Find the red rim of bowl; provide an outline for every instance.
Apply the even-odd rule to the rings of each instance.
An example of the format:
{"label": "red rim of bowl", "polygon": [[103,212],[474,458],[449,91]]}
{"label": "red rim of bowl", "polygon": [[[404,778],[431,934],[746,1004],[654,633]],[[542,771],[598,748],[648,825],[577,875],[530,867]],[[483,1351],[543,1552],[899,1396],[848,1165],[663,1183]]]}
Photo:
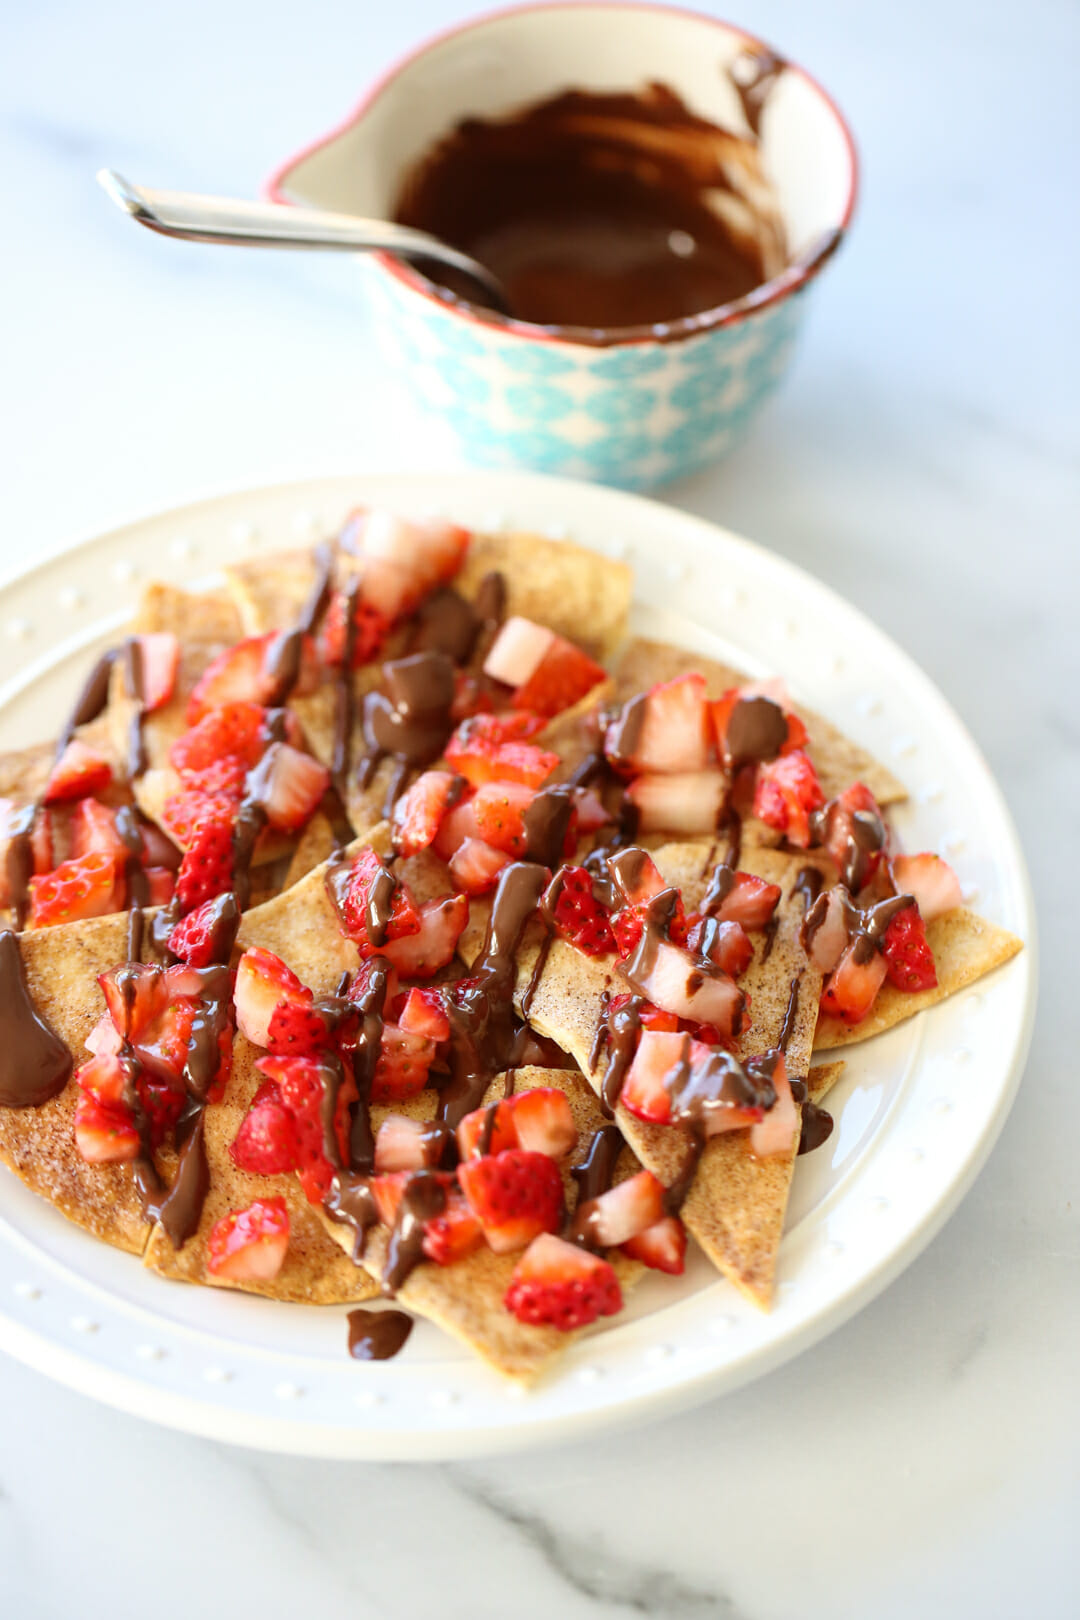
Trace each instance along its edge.
{"label": "red rim of bowl", "polygon": [[[383,250],[371,255],[390,275],[441,311],[496,332],[536,342],[602,348],[684,340],[738,323],[805,287],[832,257],[847,231],[855,209],[859,179],[858,156],[851,129],[832,96],[807,70],[785,57],[786,70],[798,74],[823,101],[835,119],[847,149],[850,168],[849,189],[841,219],[833,231],[825,233],[814,249],[741,299],[704,313],[650,326],[598,330],[568,326],[549,327],[503,316],[435,292],[433,284],[406,262]],[[283,189],[291,172],[310,157],[329,146],[362,120],[378,96],[418,59],[446,41],[503,18],[539,11],[567,11],[578,8],[579,0],[534,0],[527,4],[498,7],[433,34],[379,75],[350,113],[330,131],[313,140],[280,164],[265,181],[264,193],[271,202],[292,204]],[[737,25],[687,7],[658,4],[651,0],[589,0],[589,5],[615,10],[651,12],[692,19],[740,37],[748,46],[769,49],[763,41]]]}

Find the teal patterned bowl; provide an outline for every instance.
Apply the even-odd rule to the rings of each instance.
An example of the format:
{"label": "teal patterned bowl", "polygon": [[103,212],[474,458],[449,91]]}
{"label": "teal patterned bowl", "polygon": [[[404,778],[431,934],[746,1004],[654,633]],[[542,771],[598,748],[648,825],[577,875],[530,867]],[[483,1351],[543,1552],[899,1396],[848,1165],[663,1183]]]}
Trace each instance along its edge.
{"label": "teal patterned bowl", "polygon": [[[789,249],[789,267],[742,300],[697,317],[606,336],[602,344],[443,301],[419,271],[385,254],[362,262],[378,332],[422,404],[446,423],[469,462],[486,467],[523,467],[640,490],[684,476],[714,461],[734,446],[787,369],[810,289],[851,223],[857,183],[856,158],[848,127],[827,94],[802,70],[787,62],[772,87],[759,121],[760,155],[774,190]],[[741,64],[761,59],[769,49],[741,30],[707,17],[650,4],[533,4],[466,24],[424,46],[381,80],[347,122],[277,170],[267,189],[276,200],[388,218],[404,174],[436,139],[466,115],[495,117],[572,87],[608,92],[663,82],[695,112],[739,133],[751,134],[737,86]]]}

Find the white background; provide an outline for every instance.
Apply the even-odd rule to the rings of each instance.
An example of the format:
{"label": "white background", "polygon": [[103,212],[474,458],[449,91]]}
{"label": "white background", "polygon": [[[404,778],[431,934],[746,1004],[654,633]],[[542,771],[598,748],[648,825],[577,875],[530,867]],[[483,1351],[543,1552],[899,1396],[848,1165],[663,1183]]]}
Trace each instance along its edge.
{"label": "white background", "polygon": [[[1077,8],[1059,0],[1004,4],[754,3],[735,16],[821,77],[853,122],[863,159],[863,197],[850,242],[822,281],[790,382],[731,462],[663,494],[806,565],[866,609],[924,665],[966,719],[1005,789],[1027,848],[1043,926],[1041,1012],[1025,1083],[1002,1140],[974,1191],[928,1253],[862,1316],[789,1367],[697,1413],[593,1446],[486,1464],[373,1466],[275,1460],[181,1437],[100,1408],[10,1361],[0,1362],[0,1615],[35,1620],[85,1616],[345,1613],[408,1620],[431,1607],[447,1619],[723,1616],[723,1620],[1074,1616],[1080,1609],[1078,1081],[1066,1023],[1076,996],[1074,890],[1064,849],[1080,795],[1077,638],[1076,139]],[[441,465],[379,364],[348,261],[181,246],[139,232],[111,209],[91,178],[105,164],[148,184],[252,195],[277,161],[340,118],[394,55],[464,14],[456,0],[141,3],[0,0],[0,446],[0,569],[14,569],[118,519],[232,486],[349,470]]]}

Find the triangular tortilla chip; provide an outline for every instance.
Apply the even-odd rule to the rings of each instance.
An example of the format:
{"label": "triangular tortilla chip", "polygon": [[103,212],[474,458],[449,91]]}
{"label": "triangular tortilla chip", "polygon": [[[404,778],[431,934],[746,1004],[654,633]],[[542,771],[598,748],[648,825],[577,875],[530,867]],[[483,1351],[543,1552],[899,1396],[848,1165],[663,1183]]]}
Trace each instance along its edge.
{"label": "triangular tortilla chip", "polygon": [[[239,1034],[234,1045],[233,1070],[224,1100],[207,1108],[205,1119],[205,1146],[211,1182],[197,1232],[177,1251],[160,1225],[155,1227],[143,1255],[146,1267],[164,1277],[251,1292],[281,1301],[311,1304],[355,1303],[379,1294],[378,1285],[355,1266],[327,1234],[322,1220],[307,1199],[295,1174],[253,1175],[238,1169],[228,1152],[263,1075],[254,1066],[258,1051]],[[242,1209],[257,1198],[284,1197],[290,1220],[289,1243],[283,1268],[272,1281],[239,1283],[217,1279],[207,1270],[207,1237],[214,1224],[231,1210]]]}
{"label": "triangular tortilla chip", "polygon": [[[0,1109],[0,1156],[32,1191],[47,1199],[68,1219],[104,1241],[132,1253],[141,1254],[149,1234],[129,1165],[90,1165],[76,1150],[73,1132],[74,1112],[79,1090],[72,1078],[58,1096],[38,1108]],[[71,1051],[76,1066],[87,1057],[83,1042],[106,1008],[96,977],[125,957],[127,920],[123,914],[21,934],[19,942],[32,1001]]]}
{"label": "triangular tortilla chip", "polygon": [[[485,1247],[446,1268],[424,1261],[413,1271],[396,1295],[398,1303],[442,1328],[507,1377],[532,1384],[551,1363],[580,1334],[522,1324],[502,1303],[521,1252],[498,1255]],[[606,1123],[591,1091],[578,1073],[524,1066],[515,1071],[515,1090],[521,1092],[541,1086],[556,1087],[567,1094],[579,1131],[579,1146],[572,1159],[578,1161],[591,1134]],[[373,1277],[380,1277],[386,1261],[389,1234],[379,1227],[369,1234],[363,1264]],[[610,1258],[625,1296],[641,1277],[644,1267],[613,1251]],[[429,1092],[394,1110],[422,1118],[434,1117],[435,1093]],[[326,1218],[327,1227],[347,1251],[353,1248],[353,1231]],[[639,1167],[625,1148],[617,1166],[615,1180],[621,1180]],[[505,1093],[501,1076],[489,1088],[484,1102],[496,1101]],[[564,1167],[568,1206],[573,1209],[577,1188]],[[375,1123],[390,1110],[374,1110]]]}
{"label": "triangular tortilla chip", "polygon": [[1013,934],[962,906],[937,918],[927,925],[927,939],[935,959],[938,981],[936,988],[912,993],[899,990],[886,980],[867,1018],[853,1027],[826,1015],[819,1017],[815,1046],[819,1051],[841,1048],[883,1032],[966,987],[1011,959],[1023,948],[1023,942]]}
{"label": "triangular tortilla chip", "polygon": [[[815,767],[826,798],[835,797],[857,779],[865,783],[882,806],[905,799],[908,791],[895,775],[827,720],[796,703],[793,708],[808,730],[807,751]],[[728,688],[746,683],[753,678],[733,667],[669,644],[638,638],[629,643],[619,658],[615,671],[618,692],[621,700],[692,670],[704,674],[710,699],[719,697]]]}

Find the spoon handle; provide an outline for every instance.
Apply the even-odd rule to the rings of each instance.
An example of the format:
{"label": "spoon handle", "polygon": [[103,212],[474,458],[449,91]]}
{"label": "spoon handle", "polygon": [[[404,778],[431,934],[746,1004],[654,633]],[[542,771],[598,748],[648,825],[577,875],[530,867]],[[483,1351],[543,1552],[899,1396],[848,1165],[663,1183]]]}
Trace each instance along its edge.
{"label": "spoon handle", "polygon": [[182,239],[228,245],[348,251],[387,251],[408,259],[434,259],[451,266],[479,281],[503,309],[505,300],[499,285],[476,261],[427,233],[387,221],[306,208],[144,188],[130,183],[114,171],[102,169],[97,178],[109,196],[137,222],[160,233]]}

